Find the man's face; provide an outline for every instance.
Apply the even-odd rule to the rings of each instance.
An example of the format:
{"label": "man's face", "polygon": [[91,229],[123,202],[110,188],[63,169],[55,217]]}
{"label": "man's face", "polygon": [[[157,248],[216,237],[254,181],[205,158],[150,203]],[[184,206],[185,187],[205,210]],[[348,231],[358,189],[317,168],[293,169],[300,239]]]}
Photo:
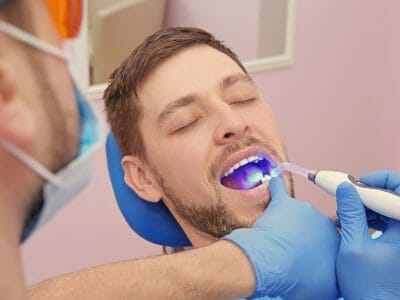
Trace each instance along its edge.
{"label": "man's face", "polygon": [[221,237],[235,228],[250,226],[266,207],[270,199],[267,184],[262,184],[247,190],[238,190],[242,182],[231,175],[244,174],[251,171],[242,169],[242,172],[229,174],[244,159],[266,159],[272,168],[272,159],[277,162],[286,160],[285,150],[271,111],[252,81],[230,57],[206,45],[191,47],[180,52],[157,67],[144,82],[138,92],[139,102],[143,110],[141,126],[146,148],[147,161],[156,178],[165,202],[190,237],[189,230],[212,237]]}

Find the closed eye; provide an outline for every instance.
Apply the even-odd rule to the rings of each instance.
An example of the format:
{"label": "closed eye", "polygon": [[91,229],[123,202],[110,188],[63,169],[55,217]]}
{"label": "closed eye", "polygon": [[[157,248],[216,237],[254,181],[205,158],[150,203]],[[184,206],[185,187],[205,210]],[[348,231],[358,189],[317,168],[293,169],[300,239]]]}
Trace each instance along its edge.
{"label": "closed eye", "polygon": [[231,102],[230,105],[240,105],[249,104],[257,99],[258,98],[248,98],[250,99],[239,100]]}
{"label": "closed eye", "polygon": [[201,118],[198,118],[184,125],[173,131],[173,133],[181,133],[186,130],[195,125]]}

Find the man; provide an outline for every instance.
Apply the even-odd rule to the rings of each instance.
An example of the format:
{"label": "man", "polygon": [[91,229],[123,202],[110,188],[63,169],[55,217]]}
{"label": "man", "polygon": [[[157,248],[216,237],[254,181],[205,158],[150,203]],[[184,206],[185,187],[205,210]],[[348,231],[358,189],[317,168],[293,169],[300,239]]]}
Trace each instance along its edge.
{"label": "man", "polygon": [[227,48],[203,31],[194,29],[179,28],[164,30],[152,36],[133,52],[111,76],[112,80],[105,93],[105,105],[111,127],[125,155],[123,162],[127,184],[143,198],[149,201],[158,201],[162,198],[195,247],[202,246],[226,235],[236,228],[249,227],[268,205],[269,197],[267,183],[260,185],[261,178],[248,190],[243,190],[241,183],[262,169],[265,175],[276,163],[288,160],[284,146],[272,113],[236,56]]}
{"label": "man", "polygon": [[[0,168],[0,299],[24,299],[26,295],[18,247],[21,240],[27,238],[32,231],[43,223],[84,185],[87,169],[86,162],[98,141],[96,122],[90,107],[74,85],[67,68],[66,57],[60,49],[61,40],[54,28],[48,12],[47,1],[14,0],[2,1],[0,3]],[[248,232],[236,232],[236,236],[226,237],[231,241],[220,241],[210,246],[180,254],[103,266],[52,283],[60,288],[40,291],[36,296],[41,297],[59,298],[63,295],[67,298],[122,298],[130,297],[146,299],[153,298],[225,298],[255,296],[265,296],[276,281],[269,277],[270,287],[265,286],[266,267],[263,258],[274,260],[284,256],[271,253],[273,246],[268,240],[275,238],[286,239],[285,234],[269,233],[262,230],[272,225],[279,227],[280,219],[270,223],[265,217],[258,220],[258,226]],[[334,257],[339,241],[333,225],[308,206],[290,198],[290,201],[276,201],[276,215],[281,216],[287,208],[296,207],[304,212],[298,215],[310,214],[314,224],[323,228],[314,243],[326,243],[325,249],[328,253],[318,250],[320,259],[328,262],[326,276],[327,288],[305,288],[297,280],[298,274],[291,276],[289,267],[282,271],[287,277],[287,285],[273,292],[295,294],[297,289],[304,290],[307,295],[322,294],[330,298],[337,293],[335,284]],[[289,249],[295,249],[309,257],[313,255],[311,247],[303,247],[303,242],[296,237],[291,239]],[[257,252],[245,251],[246,244],[256,246]],[[316,286],[312,281],[307,287]],[[283,280],[276,278],[282,284]]]}

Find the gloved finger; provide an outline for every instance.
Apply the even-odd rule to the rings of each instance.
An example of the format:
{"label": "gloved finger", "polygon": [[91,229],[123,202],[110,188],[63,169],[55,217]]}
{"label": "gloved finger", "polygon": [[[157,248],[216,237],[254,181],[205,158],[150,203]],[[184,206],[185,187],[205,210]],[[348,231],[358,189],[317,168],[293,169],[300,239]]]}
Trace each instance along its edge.
{"label": "gloved finger", "polygon": [[342,231],[342,239],[347,242],[349,242],[355,239],[360,239],[365,238],[369,236],[368,229],[367,220],[365,211],[364,206],[362,202],[356,189],[350,184],[345,182],[339,185],[336,192],[337,207],[338,217],[339,215]]}
{"label": "gloved finger", "polygon": [[[388,217],[382,216],[375,212],[367,208],[365,208],[367,218],[368,228],[380,231],[384,231],[386,229]],[[339,228],[341,228],[340,220],[339,215],[338,217],[335,221],[335,226]]]}
{"label": "gloved finger", "polygon": [[[364,206],[368,223],[369,224],[376,221],[378,218],[379,220],[380,215],[377,213]],[[341,228],[340,221],[339,215],[337,210],[336,213],[337,219],[335,221],[335,226]]]}
{"label": "gloved finger", "polygon": [[[384,221],[379,218],[375,218],[375,219],[368,220],[368,228],[383,232],[386,228],[387,226],[387,222]],[[339,218],[334,221],[336,227],[341,229],[341,225],[340,220]]]}
{"label": "gloved finger", "polygon": [[394,242],[399,243],[400,241],[400,222],[396,220],[391,219],[387,224],[386,228],[380,238],[381,241],[390,242]]}
{"label": "gloved finger", "polygon": [[375,187],[386,189],[388,189],[395,192],[395,193],[400,194],[400,173],[394,172],[395,171],[383,170],[379,170],[381,171],[377,171],[369,173],[361,177],[360,180],[363,183],[370,186]]}
{"label": "gloved finger", "polygon": [[272,200],[279,198],[289,197],[288,196],[288,192],[286,187],[285,182],[282,177],[278,176],[279,177],[272,177],[269,182],[269,187]]}

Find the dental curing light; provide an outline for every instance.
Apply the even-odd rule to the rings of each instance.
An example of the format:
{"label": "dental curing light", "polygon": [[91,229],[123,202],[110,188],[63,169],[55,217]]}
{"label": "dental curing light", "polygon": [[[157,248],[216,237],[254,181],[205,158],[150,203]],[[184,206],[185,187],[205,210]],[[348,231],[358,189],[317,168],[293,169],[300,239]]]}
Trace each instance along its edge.
{"label": "dental curing light", "polygon": [[271,176],[274,177],[278,176],[284,171],[289,171],[307,178],[323,190],[331,195],[335,196],[337,187],[343,182],[347,182],[353,185],[357,190],[364,205],[370,209],[382,215],[398,220],[400,220],[400,196],[391,191],[383,189],[371,187],[363,184],[350,175],[341,172],[320,170],[315,171],[306,169],[293,163],[284,162],[271,171]]}

